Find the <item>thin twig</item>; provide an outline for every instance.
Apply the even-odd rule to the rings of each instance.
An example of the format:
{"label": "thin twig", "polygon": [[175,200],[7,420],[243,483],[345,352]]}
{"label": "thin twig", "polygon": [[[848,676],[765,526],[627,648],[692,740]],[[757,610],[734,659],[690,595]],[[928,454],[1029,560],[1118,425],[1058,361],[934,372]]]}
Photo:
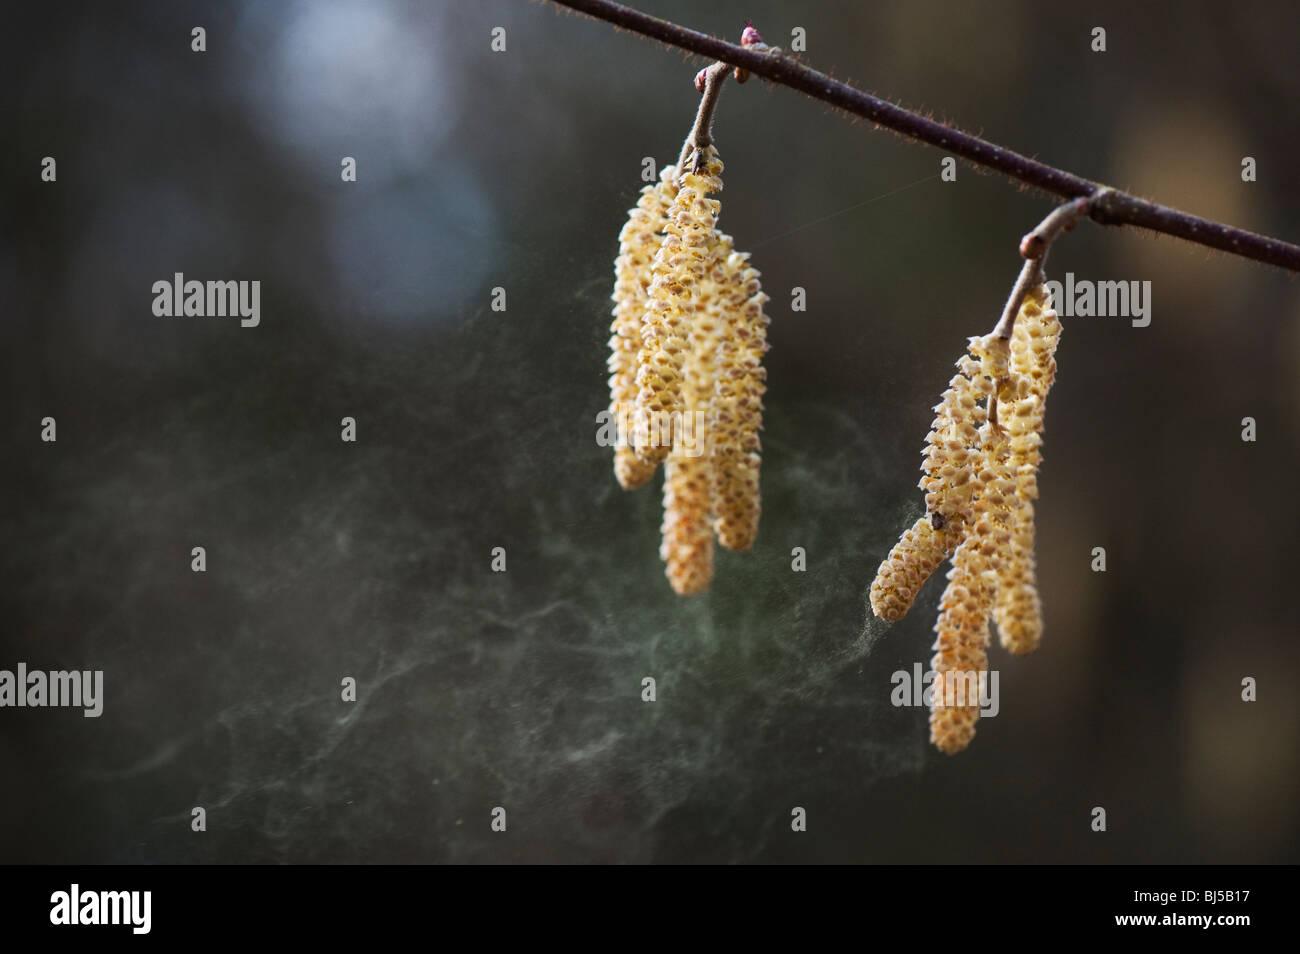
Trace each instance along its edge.
{"label": "thin twig", "polygon": [[698,173],[702,169],[706,150],[711,143],[710,129],[713,115],[722,86],[732,68],[725,63],[717,62],[700,72],[703,87],[702,96],[693,127],[684,144],[677,164],[680,171],[684,171],[687,159],[694,153],[695,157],[694,171]]}
{"label": "thin twig", "polygon": [[[693,127],[684,144],[677,165],[679,171],[683,170],[686,160],[693,152],[695,156],[692,172],[699,173],[704,168],[706,151],[711,142],[711,123],[723,82],[734,69],[728,64],[718,61],[698,73],[695,78],[695,83],[702,96]],[[774,53],[779,52],[779,48],[771,48],[764,44],[758,31],[750,22],[742,33],[742,46]],[[736,66],[734,72],[737,83],[743,84],[748,79],[748,72]]]}
{"label": "thin twig", "polygon": [[1021,305],[1028,291],[1039,284],[1042,273],[1042,263],[1040,259],[1026,259],[999,321],[992,334],[1000,339],[1009,340],[1013,333],[1016,319]]}
{"label": "thin twig", "polygon": [[[907,136],[953,153],[975,164],[999,171],[1014,179],[1066,199],[1094,196],[1102,188],[1099,184],[1025,156],[856,89],[807,66],[790,57],[733,44],[607,0],[551,0],[556,3],[626,29],[749,72],[788,87]],[[1109,190],[1089,206],[1090,217],[1099,224],[1135,226],[1300,273],[1300,246],[1183,212],[1116,190]]]}
{"label": "thin twig", "polygon": [[1009,340],[1013,333],[1016,319],[1024,299],[1029,290],[1041,283],[1043,276],[1043,265],[1052,242],[1064,231],[1072,229],[1079,219],[1089,212],[1092,205],[1106,196],[1111,190],[1103,186],[1094,196],[1077,198],[1057,207],[1034,228],[1022,238],[1019,248],[1025,263],[993,334],[1000,339]]}
{"label": "thin twig", "polygon": [[[1092,196],[1080,197],[1057,207],[1021,240],[1019,250],[1025,261],[999,321],[992,334],[995,344],[1004,350],[1009,348],[1016,321],[1025,297],[1031,289],[1038,286],[1044,279],[1043,266],[1051,245],[1062,232],[1072,229],[1079,219],[1090,211],[1091,207],[1112,191],[1107,187],[1103,187]],[[987,399],[988,424],[995,432],[1000,431],[999,408],[1002,393],[1008,382],[1007,377],[997,381],[994,391]]]}

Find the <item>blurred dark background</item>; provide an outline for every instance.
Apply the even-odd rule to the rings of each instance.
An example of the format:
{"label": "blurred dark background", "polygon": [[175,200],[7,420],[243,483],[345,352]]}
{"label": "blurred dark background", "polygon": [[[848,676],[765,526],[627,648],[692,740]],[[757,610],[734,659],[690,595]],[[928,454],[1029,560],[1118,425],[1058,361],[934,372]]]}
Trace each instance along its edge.
{"label": "blurred dark background", "polygon": [[[880,559],[923,506],[915,484],[927,421],[968,336],[989,330],[1017,273],[1017,241],[1052,201],[962,165],[955,184],[938,180],[941,156],[758,80],[725,89],[714,130],[726,166],[722,226],[752,253],[772,297],[762,533],[750,554],[720,553],[713,592],[685,601],[671,595],[658,558],[658,490],[619,491],[593,421],[607,400],[604,366],[616,235],[639,187],[642,157],[674,158],[696,108],[695,59],[541,3],[444,1],[27,5],[6,11],[1,285],[5,374],[1,667],[104,669],[106,702],[97,721],[72,710],[0,710],[0,862],[451,861],[1296,862],[1300,812],[1295,479],[1300,428],[1300,286],[1290,275],[1173,241],[1084,225],[1053,251],[1049,276],[1152,281],[1153,322],[1067,317],[1048,421],[1038,520],[1045,644],[1028,658],[991,654],[1001,673],[1001,711],[956,758],[928,747],[925,710],[890,707],[890,672],[928,661],[940,579],[894,627],[870,619],[864,595]],[[637,2],[640,8],[731,39],[751,17],[772,44],[803,26],[812,65],[1044,160],[1199,214],[1300,241],[1294,3]],[[262,281],[262,322],[152,316],[152,282],[187,277]],[[342,677],[358,679],[359,702],[339,701]],[[1259,702],[1239,701],[1244,676],[1259,680]],[[340,182],[341,157],[357,158],[358,182]],[[1092,547],[1107,548],[1109,572],[1090,572]],[[41,157],[57,158],[57,183],[40,182]],[[42,417],[57,418],[58,443],[40,442]],[[1089,830],[1093,805],[1108,809],[1107,833]],[[492,807],[508,809],[508,832],[490,832]],[[1258,182],[1240,181],[1241,157],[1257,158]],[[190,52],[191,27],[207,29],[207,53]],[[207,547],[208,572],[190,572],[194,545]],[[640,701],[642,677],[658,679],[658,702]],[[808,810],[808,832],[790,832],[792,807]],[[357,418],[358,442],[340,441],[342,417]],[[808,311],[791,313],[791,287],[807,289]],[[793,546],[807,549],[808,572],[790,572]],[[1258,442],[1240,441],[1242,417],[1258,420]],[[1108,52],[1090,51],[1092,27],[1106,27]],[[495,546],[507,548],[508,572],[489,572]],[[207,832],[190,831],[192,807],[207,808]]]}

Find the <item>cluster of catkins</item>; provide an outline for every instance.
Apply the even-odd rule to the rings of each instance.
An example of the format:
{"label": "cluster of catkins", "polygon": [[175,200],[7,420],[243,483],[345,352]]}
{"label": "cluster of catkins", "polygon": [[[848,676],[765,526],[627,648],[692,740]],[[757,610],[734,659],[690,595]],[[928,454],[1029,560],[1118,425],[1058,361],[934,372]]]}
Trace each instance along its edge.
{"label": "cluster of catkins", "polygon": [[1056,374],[1055,352],[1062,326],[1042,284],[1025,295],[1009,339],[992,334],[972,339],[936,411],[923,456],[921,487],[925,492],[926,514],[904,533],[880,567],[869,592],[873,612],[884,621],[897,621],[907,613],[921,587],[946,557],[953,560],[936,625],[933,692],[930,722],[932,743],[947,754],[963,750],[973,738],[980,713],[979,680],[987,677],[990,616],[996,624],[1002,646],[1014,654],[1036,649],[1043,627],[1036,581],[1034,546],[1034,509],[1046,397]]}
{"label": "cluster of catkins", "polygon": [[619,236],[620,248],[616,261],[610,369],[611,410],[620,430],[613,469],[621,486],[632,490],[648,482],[661,462],[665,467],[661,553],[671,585],[679,595],[706,591],[712,579],[714,537],[729,550],[748,550],[756,537],[760,508],[759,478],[762,399],[765,387],[766,318],[758,273],[717,224],[722,165],[715,148],[709,145],[678,167],[665,166],[657,183],[645,187]]}

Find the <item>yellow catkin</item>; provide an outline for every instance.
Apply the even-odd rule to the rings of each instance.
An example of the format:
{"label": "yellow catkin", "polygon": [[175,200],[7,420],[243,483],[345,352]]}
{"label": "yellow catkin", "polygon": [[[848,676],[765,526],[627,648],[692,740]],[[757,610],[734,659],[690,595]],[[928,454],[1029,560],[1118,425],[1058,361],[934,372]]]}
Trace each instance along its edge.
{"label": "yellow catkin", "polygon": [[[992,384],[979,370],[979,361],[969,354],[958,361],[958,373],[954,375],[935,410],[922,463],[923,476],[918,485],[925,493],[927,513],[938,515],[954,545],[960,541],[959,528],[969,517],[968,510],[978,485],[973,481],[979,458],[979,432],[987,417],[986,407],[981,403],[992,391]],[[980,339],[971,339],[972,346]]]}
{"label": "yellow catkin", "polygon": [[665,464],[663,539],[660,553],[666,565],[666,574],[674,591],[683,596],[705,591],[712,581],[714,556],[713,521],[714,461],[709,423],[713,412],[717,350],[727,330],[725,315],[725,263],[733,249],[732,237],[713,229],[703,258],[707,265],[696,286],[694,299],[690,306],[689,346],[683,368],[683,411],[672,451]]}
{"label": "yellow catkin", "polygon": [[720,349],[725,349],[730,326],[727,314],[729,299],[727,264],[734,254],[734,241],[730,236],[715,229],[710,237],[705,257],[707,269],[700,279],[691,311],[688,358],[685,367],[684,395],[686,407],[701,414],[698,438],[704,454],[713,456],[713,422],[715,415],[715,383],[717,378]]}
{"label": "yellow catkin", "polygon": [[902,619],[911,607],[920,589],[948,555],[950,550],[949,535],[943,530],[935,531],[931,516],[923,515],[903,535],[880,566],[870,589],[870,600],[873,611],[877,617],[892,622]]}
{"label": "yellow catkin", "polygon": [[999,576],[999,586],[994,615],[1002,647],[1019,655],[1037,649],[1043,629],[1041,602],[1037,586],[1034,541],[1035,530],[1033,502],[1037,497],[1037,469],[1041,461],[1040,449],[1047,393],[1055,379],[1056,365],[1054,355],[1061,331],[1059,317],[1049,306],[1046,290],[1040,286],[1027,295],[1018,315],[1011,344],[1011,369],[1015,378],[1015,393],[1000,415],[1006,429],[1011,463],[1014,469],[1019,506],[1010,525],[1011,539]]}
{"label": "yellow catkin", "polygon": [[619,236],[620,250],[615,260],[614,317],[611,329],[609,366],[610,412],[617,424],[618,434],[614,465],[616,479],[624,489],[634,489],[646,483],[654,473],[655,464],[637,458],[632,445],[633,437],[631,424],[638,389],[636,379],[642,336],[641,329],[648,302],[653,260],[661,244],[668,210],[676,193],[676,166],[664,167],[657,183],[644,187]]}
{"label": "yellow catkin", "polygon": [[996,622],[1002,644],[1012,652],[1027,652],[1036,646],[1042,631],[1041,608],[1035,580],[1033,502],[1036,498],[1046,397],[1056,374],[1054,354],[1062,327],[1041,284],[1025,297],[1010,341],[993,335],[973,338],[935,412],[923,457],[921,488],[925,493],[927,513],[909,528],[881,565],[871,589],[872,610],[884,620],[897,620],[905,614],[925,581],[948,554],[953,558],[937,621],[930,726],[932,743],[947,754],[963,750],[973,738],[980,713],[980,680],[987,680],[990,619]]}
{"label": "yellow catkin", "polygon": [[666,565],[666,574],[673,589],[678,595],[689,595],[708,590],[713,574],[713,535],[710,521],[711,511],[711,487],[709,462],[706,457],[688,457],[675,450],[665,463],[664,498],[664,514],[660,554]]}
{"label": "yellow catkin", "polygon": [[951,556],[964,537],[970,506],[979,485],[975,478],[980,457],[979,434],[988,414],[981,402],[991,392],[992,384],[980,372],[979,360],[967,353],[957,363],[958,369],[937,405],[923,452],[922,477],[918,485],[925,493],[927,513],[904,533],[879,567],[870,589],[872,611],[880,618],[893,623],[907,614],[919,590],[947,556]]}
{"label": "yellow catkin", "polygon": [[1013,654],[1028,653],[1037,648],[1042,635],[1042,611],[1040,598],[1036,583],[1036,562],[1034,551],[1033,518],[1031,512],[1026,520],[1023,516],[1012,525],[1012,539],[1008,561],[999,572],[998,593],[994,614],[1001,646]]}
{"label": "yellow catkin", "polygon": [[973,738],[980,713],[978,694],[978,674],[987,671],[988,615],[993,600],[992,585],[986,559],[979,543],[968,537],[955,551],[948,584],[941,599],[932,669],[935,673],[930,720],[931,742],[942,751],[950,755],[964,749]]}
{"label": "yellow catkin", "polygon": [[748,263],[748,254],[733,252],[724,262],[721,286],[727,330],[717,349],[717,369],[711,425],[714,451],[715,527],[720,545],[733,550],[748,550],[757,536],[761,507],[760,479],[762,414],[766,375],[761,359],[767,350],[766,329],[769,321],[762,308],[768,297],[761,289],[759,272]]}
{"label": "yellow catkin", "polygon": [[683,396],[683,414],[672,451],[665,464],[664,513],[660,554],[666,565],[666,574],[674,591],[680,595],[700,593],[708,589],[713,575],[714,543],[712,525],[713,503],[713,461],[708,443],[707,416],[711,401],[713,377],[713,359],[721,324],[716,313],[716,287],[707,276],[700,284],[690,336],[690,348],[684,367]]}
{"label": "yellow catkin", "polygon": [[[987,672],[988,622],[996,601],[999,571],[1010,540],[1010,516],[1019,504],[1005,429],[988,420],[976,434],[977,455],[971,479],[976,486],[965,520],[966,534],[953,555],[953,566],[940,606],[932,664],[935,675],[931,714],[931,740],[941,751],[951,754],[964,749],[973,738],[980,713],[979,682]],[[970,340],[969,351],[977,366],[967,361],[971,394],[982,394],[988,403],[998,400],[998,389],[1008,387],[1010,350],[1008,343],[991,335]]]}
{"label": "yellow catkin", "polygon": [[673,441],[674,420],[683,410],[683,380],[696,287],[711,267],[707,260],[721,203],[707,196],[721,190],[722,164],[713,148],[709,146],[702,173],[687,172],[679,176],[675,196],[666,216],[663,242],[652,263],[652,277],[648,292],[649,302],[641,328],[642,340],[638,355],[635,443],[636,457],[654,465],[668,457]]}

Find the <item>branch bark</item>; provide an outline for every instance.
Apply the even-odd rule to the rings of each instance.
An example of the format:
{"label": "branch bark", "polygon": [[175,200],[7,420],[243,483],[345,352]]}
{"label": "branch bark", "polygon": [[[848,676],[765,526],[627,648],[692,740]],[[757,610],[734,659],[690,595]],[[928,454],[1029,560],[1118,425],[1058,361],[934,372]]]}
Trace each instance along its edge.
{"label": "branch bark", "polygon": [[940,123],[834,79],[782,53],[733,44],[607,0],[551,0],[555,3],[620,27],[752,73],[890,129],[915,140],[926,143],[1064,199],[1090,198],[1089,215],[1098,224],[1136,227],[1300,273],[1300,247],[1281,240],[1179,211],[1092,181],[1025,156],[951,126]]}

